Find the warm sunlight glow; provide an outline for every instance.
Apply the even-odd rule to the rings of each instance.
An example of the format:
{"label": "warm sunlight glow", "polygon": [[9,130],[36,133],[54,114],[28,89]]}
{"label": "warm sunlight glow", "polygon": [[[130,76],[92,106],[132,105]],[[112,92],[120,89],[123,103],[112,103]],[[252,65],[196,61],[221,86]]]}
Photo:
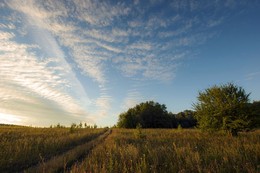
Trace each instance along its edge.
{"label": "warm sunlight glow", "polygon": [[9,124],[18,124],[22,122],[22,121],[21,117],[14,115],[2,113],[0,113],[0,123]]}

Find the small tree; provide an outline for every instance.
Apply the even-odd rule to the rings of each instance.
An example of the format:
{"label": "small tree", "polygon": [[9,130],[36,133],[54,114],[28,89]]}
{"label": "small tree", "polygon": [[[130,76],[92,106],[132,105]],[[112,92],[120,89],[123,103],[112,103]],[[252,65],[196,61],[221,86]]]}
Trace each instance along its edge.
{"label": "small tree", "polygon": [[210,88],[205,90],[204,92],[200,92],[198,98],[198,102],[195,104],[193,106],[196,112],[195,116],[198,122],[200,128],[206,130],[223,130],[229,133],[234,136],[236,136],[238,132],[245,129],[250,127],[250,123],[251,115],[247,105],[249,101],[249,95],[251,94],[246,94],[245,90],[231,83],[227,83],[229,84],[218,86],[214,86]]}
{"label": "small tree", "polygon": [[70,132],[70,133],[74,133],[77,126],[74,122],[72,125],[71,123]]}
{"label": "small tree", "polygon": [[84,127],[83,126],[82,122],[80,122],[78,126],[80,128]]}

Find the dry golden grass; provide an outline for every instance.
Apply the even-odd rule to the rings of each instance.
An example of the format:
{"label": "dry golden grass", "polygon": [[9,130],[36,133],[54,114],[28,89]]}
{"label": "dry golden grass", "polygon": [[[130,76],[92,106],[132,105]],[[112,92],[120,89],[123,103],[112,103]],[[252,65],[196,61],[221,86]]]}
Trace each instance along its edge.
{"label": "dry golden grass", "polygon": [[106,135],[98,136],[104,133],[105,129],[76,129],[72,134],[69,128],[54,128],[56,129],[44,128],[8,127],[2,126],[0,129],[0,168],[1,172],[19,172],[32,166],[42,162],[39,166],[27,170],[27,172],[34,171],[39,172],[65,171],[67,168],[67,163],[72,163],[84,152],[89,153],[82,162],[74,164],[69,172],[116,173],[133,172],[137,173],[160,172],[249,172],[260,172],[260,130],[246,133],[240,133],[238,137],[233,137],[218,133],[203,133],[198,130],[172,129],[113,129],[111,134],[104,140]]}
{"label": "dry golden grass", "polygon": [[120,129],[113,129],[112,134],[106,139],[104,143],[94,148],[82,163],[75,164],[70,171],[71,173],[78,172],[116,173],[133,172],[139,173],[152,172],[213,172],[259,172],[260,166],[259,160],[260,156],[260,131],[246,133],[242,133],[237,137],[232,137],[221,134],[206,134],[196,130],[185,130],[145,129],[139,131],[136,129],[132,130]]}
{"label": "dry golden grass", "polygon": [[77,162],[88,153],[89,153],[90,150],[100,143],[109,135],[110,131],[109,130],[104,133],[93,140],[90,141],[81,145],[77,146],[70,150],[60,155],[56,156],[49,160],[45,162],[39,164],[24,171],[24,173],[36,173],[34,172],[41,173],[60,172],[64,172],[70,168],[74,162]]}
{"label": "dry golden grass", "polygon": [[37,128],[9,126],[0,126],[0,172],[18,172],[37,164],[40,162],[44,162],[49,159],[56,155],[59,155],[77,146],[87,142],[95,138],[103,133],[104,129],[76,129],[72,134],[69,128]]}

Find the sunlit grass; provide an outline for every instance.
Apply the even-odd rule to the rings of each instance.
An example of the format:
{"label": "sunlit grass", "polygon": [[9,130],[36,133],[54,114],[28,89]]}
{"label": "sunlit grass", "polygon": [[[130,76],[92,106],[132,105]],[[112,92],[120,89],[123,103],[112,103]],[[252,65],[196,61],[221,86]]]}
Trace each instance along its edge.
{"label": "sunlit grass", "polygon": [[[66,163],[72,163],[82,154],[82,150],[89,153],[81,162],[74,164],[69,172],[93,172],[104,173],[109,172],[113,173],[130,172],[192,172],[255,172],[259,171],[260,165],[259,161],[260,155],[260,131],[244,133],[240,133],[238,137],[233,137],[218,133],[203,133],[198,130],[172,129],[113,129],[111,134],[103,141],[104,138],[96,138],[106,129],[74,129],[73,134],[69,128],[39,128],[19,127],[1,126],[0,131],[0,170],[4,172],[18,172],[28,168],[39,163],[44,163],[41,167],[31,170],[65,170]],[[64,157],[69,162],[63,163]],[[89,152],[92,147],[93,149]]]}
{"label": "sunlit grass", "polygon": [[246,133],[242,133],[236,138],[220,134],[206,134],[196,130],[168,130],[158,129],[154,130],[148,129],[141,129],[142,136],[140,137],[138,130],[114,129],[113,132],[102,145],[97,146],[85,160],[80,164],[75,164],[70,172],[114,172],[112,173],[121,172],[174,172],[255,172],[259,171],[260,145],[260,131]]}
{"label": "sunlit grass", "polygon": [[0,126],[0,170],[2,171],[15,172],[20,171],[36,164],[40,162],[44,162],[54,156],[62,153],[76,146],[91,140],[103,133],[104,129],[77,129],[72,134],[69,128],[39,128],[4,126]]}

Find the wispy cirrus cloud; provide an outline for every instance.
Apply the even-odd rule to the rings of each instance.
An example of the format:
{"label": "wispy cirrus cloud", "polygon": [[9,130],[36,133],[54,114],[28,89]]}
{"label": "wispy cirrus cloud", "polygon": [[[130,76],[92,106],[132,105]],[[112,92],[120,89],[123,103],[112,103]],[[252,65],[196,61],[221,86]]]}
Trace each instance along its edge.
{"label": "wispy cirrus cloud", "polygon": [[[71,77],[69,67],[63,66],[59,58],[51,58],[40,60],[35,56],[34,50],[39,48],[38,46],[25,44],[19,44],[11,40],[15,38],[15,33],[0,31],[0,62],[1,60],[0,69],[0,88],[1,102],[3,103],[0,108],[2,113],[24,116],[29,116],[33,119],[39,118],[43,112],[46,112],[54,114],[66,114],[70,116],[75,116],[78,120],[83,119],[87,114],[78,101],[79,93],[72,91],[71,87],[81,90],[80,86],[74,85],[70,82],[77,80],[72,78]],[[34,117],[34,115],[38,115],[39,117]]]}
{"label": "wispy cirrus cloud", "polygon": [[74,2],[76,10],[78,14],[79,19],[91,25],[98,26],[106,26],[111,25],[112,22],[118,17],[127,15],[130,11],[130,8],[126,7],[125,3],[116,2],[113,4],[107,1],[93,1],[89,0],[85,1],[75,0]]}
{"label": "wispy cirrus cloud", "polygon": [[[100,1],[84,0],[62,1],[11,0],[0,3],[0,7],[6,11],[5,16],[1,16],[4,22],[0,23],[2,45],[3,57],[9,56],[20,63],[15,64],[10,60],[2,60],[6,65],[1,67],[5,74],[13,68],[19,68],[20,78],[15,77],[18,73],[11,75],[5,79],[6,86],[2,87],[14,86],[19,87],[22,92],[21,98],[26,99],[26,93],[30,90],[40,97],[55,103],[63,110],[70,112],[77,112],[76,110],[86,110],[90,107],[94,107],[94,113],[104,116],[108,114],[114,98],[107,89],[113,80],[110,74],[119,73],[121,77],[130,80],[137,79],[143,81],[172,81],[176,75],[182,61],[191,55],[193,50],[210,39],[216,36],[214,29],[226,21],[235,5],[241,6],[241,2],[234,3],[224,0],[210,2],[183,0],[179,0],[168,3],[164,1],[149,1],[149,3],[142,1],[127,2],[123,1]],[[91,79],[98,91],[96,95],[90,98],[86,95],[78,97],[78,93],[85,93],[86,87],[82,86],[79,78]],[[132,85],[125,90],[128,94],[125,105],[130,105],[140,98],[140,91]],[[31,71],[23,70],[22,67],[28,67],[34,66]],[[10,52],[19,50],[16,56]],[[85,105],[80,105],[76,100],[80,100]],[[67,104],[71,107],[61,107]],[[6,83],[10,79],[13,83]],[[9,94],[13,89],[9,87]],[[157,10],[159,6],[164,7]],[[131,91],[137,89],[136,93]],[[75,114],[82,114],[81,111]],[[26,81],[23,85],[21,81]]]}
{"label": "wispy cirrus cloud", "polygon": [[[139,17],[135,20],[129,10],[136,11],[141,11],[145,14],[149,9],[148,7],[142,11],[137,7],[123,3],[112,4],[111,2],[77,1],[62,4],[50,1],[46,1],[42,3],[34,1],[28,1],[26,7],[24,2],[18,3],[8,3],[12,8],[28,16],[35,21],[34,24],[51,32],[55,37],[59,39],[62,45],[66,46],[70,51],[74,60],[82,71],[99,83],[103,84],[108,81],[106,78],[105,63],[114,59],[123,57],[124,63],[115,65],[129,78],[133,74],[135,78],[137,72],[143,77],[154,79],[172,80],[174,73],[176,66],[164,66],[164,64],[175,63],[172,59],[164,58],[164,62],[155,60],[142,64],[132,64],[137,57],[145,60],[151,57],[158,57],[163,53],[159,48],[162,40],[157,35],[157,29],[167,27],[179,21],[181,15],[177,14],[166,19],[164,15],[148,15],[148,19],[144,19]],[[125,17],[130,18],[130,29],[126,29],[123,19]],[[189,38],[179,39],[181,45],[186,46]],[[187,23],[182,31],[178,31],[179,33],[187,32]],[[68,17],[75,20],[80,22],[67,22]],[[112,27],[115,23],[123,23],[116,28]],[[155,39],[147,39],[153,35]],[[128,62],[129,57],[133,62]],[[162,73],[161,69],[165,69]],[[153,64],[159,62],[155,65]]]}
{"label": "wispy cirrus cloud", "polygon": [[253,80],[260,76],[260,71],[256,72],[253,72],[246,75],[245,76],[245,80]]}
{"label": "wispy cirrus cloud", "polygon": [[133,107],[142,101],[143,101],[143,97],[141,93],[135,88],[136,89],[131,89],[127,91],[127,95],[124,100],[122,106],[123,109],[126,110],[129,108]]}

